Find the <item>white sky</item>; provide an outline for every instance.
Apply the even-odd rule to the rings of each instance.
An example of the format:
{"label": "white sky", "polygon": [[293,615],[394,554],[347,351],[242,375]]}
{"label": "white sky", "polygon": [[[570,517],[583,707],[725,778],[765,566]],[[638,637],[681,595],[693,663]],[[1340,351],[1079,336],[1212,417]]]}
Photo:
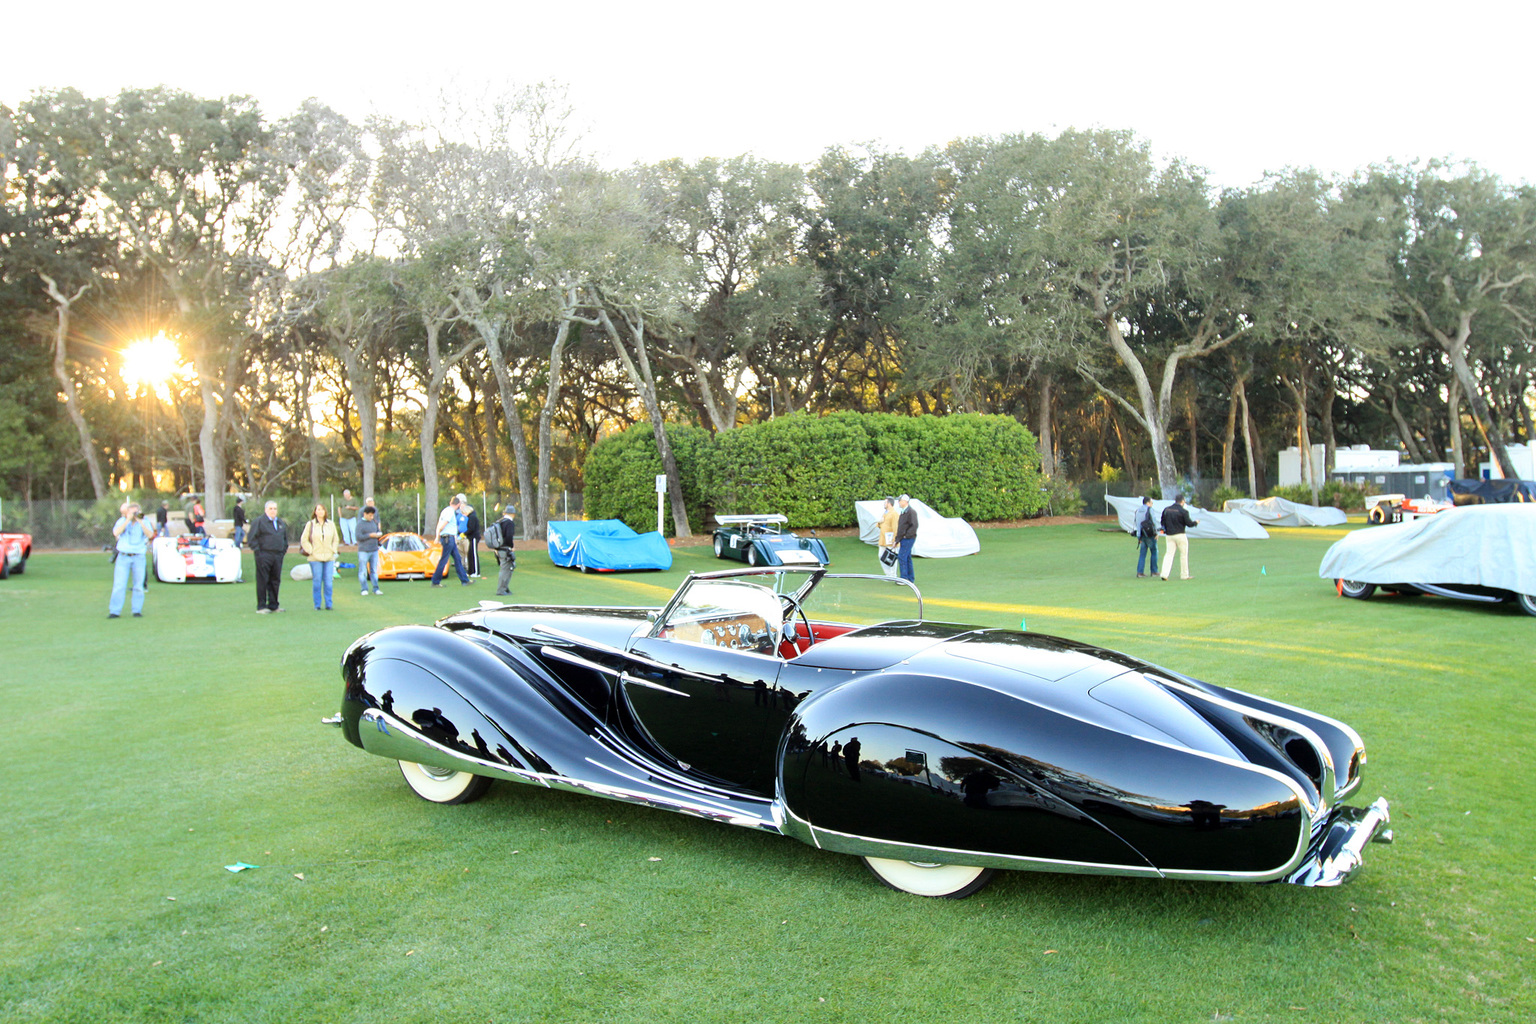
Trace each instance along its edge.
{"label": "white sky", "polygon": [[356,119],[374,111],[404,116],[425,107],[443,87],[478,93],[545,81],[564,82],[587,130],[587,146],[608,164],[753,153],[765,159],[809,163],[828,145],[873,142],[910,154],[957,137],[1095,127],[1132,128],[1163,158],[1180,157],[1208,169],[1216,184],[1241,187],[1287,165],[1345,174],[1385,159],[1469,158],[1511,182],[1536,180],[1531,48],[1536,7],[1516,0],[1264,3],[1152,0],[884,3],[850,0],[585,2],[452,0],[411,4],[320,2],[108,4],[85,0],[27,27],[5,15],[7,43],[0,55],[0,102],[12,106],[39,88],[70,86],[101,97],[127,87],[166,84],[204,95],[253,94],[269,117],[282,117],[311,95]]}

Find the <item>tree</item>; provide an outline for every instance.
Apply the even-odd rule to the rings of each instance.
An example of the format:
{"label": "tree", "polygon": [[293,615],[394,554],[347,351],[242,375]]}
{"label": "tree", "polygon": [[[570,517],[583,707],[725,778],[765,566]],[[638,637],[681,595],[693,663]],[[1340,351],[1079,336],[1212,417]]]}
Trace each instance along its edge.
{"label": "tree", "polygon": [[[1030,159],[1018,169],[1017,182],[1032,217],[1016,227],[1024,264],[1034,270],[1025,292],[1045,304],[1061,338],[1095,338],[1094,344],[1081,348],[1076,370],[1120,407],[1148,435],[1163,492],[1175,490],[1179,475],[1168,439],[1175,405],[1174,389],[1181,362],[1217,352],[1248,332],[1234,279],[1220,260],[1220,232],[1201,176],[1178,162],[1158,171],[1146,147],[1127,132],[1070,132],[1028,148]],[[1117,387],[1109,373],[1123,372],[1130,387]]]}
{"label": "tree", "polygon": [[766,294],[758,287],[768,273],[794,264],[804,227],[794,211],[804,200],[804,172],[795,166],[771,163],[745,155],[726,160],[708,158],[691,165],[674,159],[643,170],[642,184],[653,206],[661,211],[660,236],[681,254],[688,272],[688,301],[692,316],[668,339],[660,357],[686,368],[695,386],[685,395],[715,432],[735,428],[743,383],[751,369],[752,351],[767,339],[755,330]]}
{"label": "tree", "polygon": [[1506,478],[1518,477],[1504,441],[1504,429],[1492,414],[1488,399],[1488,383],[1474,371],[1474,364],[1489,351],[1485,343],[1500,334],[1499,321],[1512,320],[1525,328],[1527,343],[1533,319],[1528,299],[1532,282],[1536,282],[1536,190],[1529,186],[1512,188],[1473,166],[1458,168],[1432,160],[1421,167],[1387,166],[1374,168],[1357,184],[1360,191],[1390,198],[1398,207],[1396,246],[1391,256],[1391,271],[1404,326],[1443,351],[1453,377],[1490,454]]}
{"label": "tree", "polygon": [[243,353],[253,334],[249,320],[259,296],[258,280],[276,273],[259,255],[284,183],[285,168],[274,156],[271,132],[250,98],[205,99],[163,88],[125,91],[113,100],[92,100],[70,89],[36,95],[21,107],[18,134],[48,154],[62,182],[89,193],[103,232],[122,241],[125,258],[143,261],[154,269],[178,310],[178,321],[171,326],[198,374],[203,411],[199,440],[209,518],[222,518],[226,471],[223,447],[235,408],[232,399],[244,369]]}

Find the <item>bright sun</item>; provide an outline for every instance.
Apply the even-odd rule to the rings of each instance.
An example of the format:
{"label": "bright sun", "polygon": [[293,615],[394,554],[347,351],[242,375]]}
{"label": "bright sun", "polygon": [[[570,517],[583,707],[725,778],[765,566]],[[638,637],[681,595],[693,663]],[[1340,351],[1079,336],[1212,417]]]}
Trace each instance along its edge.
{"label": "bright sun", "polygon": [[135,341],[122,350],[121,376],[130,389],[137,390],[141,388],[154,391],[163,402],[170,398],[168,383],[173,377],[190,375],[190,369],[182,360],[175,342],[161,332],[152,338]]}

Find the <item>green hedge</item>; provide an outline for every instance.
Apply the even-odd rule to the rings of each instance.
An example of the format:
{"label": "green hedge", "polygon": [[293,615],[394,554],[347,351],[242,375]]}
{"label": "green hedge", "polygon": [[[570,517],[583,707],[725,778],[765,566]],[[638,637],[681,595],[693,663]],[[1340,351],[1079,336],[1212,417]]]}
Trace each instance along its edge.
{"label": "green hedge", "polygon": [[[940,417],[842,412],[826,416],[791,415],[713,435],[697,427],[670,425],[667,429],[677,459],[692,527],[701,532],[712,523],[704,516],[715,513],[782,512],[793,528],[856,525],[854,502],[906,492],[944,514],[978,522],[1023,518],[1037,513],[1045,504],[1035,438],[1025,427],[1010,417],[968,414]],[[650,528],[655,516],[654,476],[662,470],[650,428],[643,423],[595,444],[585,466],[586,507],[589,518],[620,518],[637,529]]]}
{"label": "green hedge", "polygon": [[[655,477],[664,471],[650,422],[640,422],[593,445],[584,467],[584,494],[585,514],[588,519],[619,519],[641,533],[656,530]],[[667,424],[666,433],[678,466],[686,509],[692,529],[700,533],[707,524],[708,505],[700,486],[700,475],[712,458],[713,441],[708,431],[691,425]],[[672,533],[670,506],[665,510],[665,532]]]}

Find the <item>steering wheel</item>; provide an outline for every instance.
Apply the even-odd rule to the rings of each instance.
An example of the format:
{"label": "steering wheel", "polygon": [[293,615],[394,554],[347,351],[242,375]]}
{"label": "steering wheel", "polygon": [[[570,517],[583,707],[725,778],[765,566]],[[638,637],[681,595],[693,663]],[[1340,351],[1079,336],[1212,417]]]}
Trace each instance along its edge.
{"label": "steering wheel", "polygon": [[783,607],[784,618],[783,639],[795,644],[798,648],[799,637],[794,622],[794,616],[798,614],[804,626],[807,641],[813,644],[815,640],[814,633],[807,617],[800,605],[791,595],[781,594],[779,598]]}

